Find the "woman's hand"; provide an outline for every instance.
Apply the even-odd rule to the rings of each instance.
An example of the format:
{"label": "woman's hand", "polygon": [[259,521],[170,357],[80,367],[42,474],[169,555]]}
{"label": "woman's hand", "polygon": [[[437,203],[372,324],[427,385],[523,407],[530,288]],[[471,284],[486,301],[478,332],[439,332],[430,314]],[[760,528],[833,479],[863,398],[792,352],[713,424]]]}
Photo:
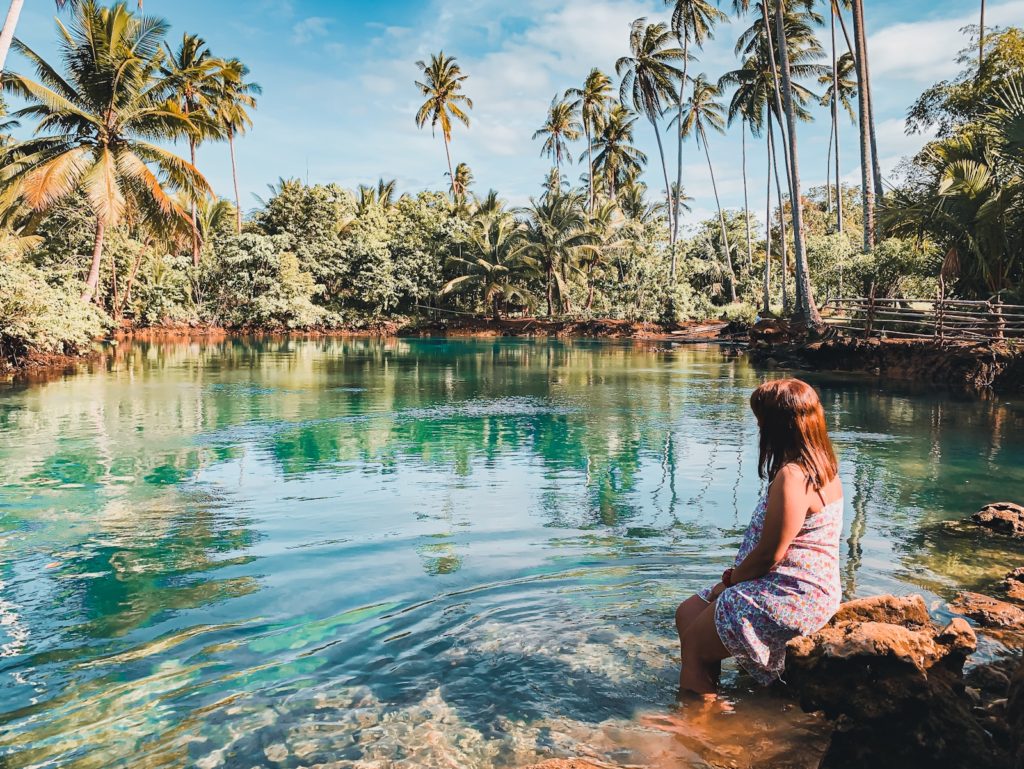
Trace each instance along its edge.
{"label": "woman's hand", "polygon": [[710,595],[710,600],[713,601],[717,599],[724,591],[727,586],[720,582],[711,590]]}

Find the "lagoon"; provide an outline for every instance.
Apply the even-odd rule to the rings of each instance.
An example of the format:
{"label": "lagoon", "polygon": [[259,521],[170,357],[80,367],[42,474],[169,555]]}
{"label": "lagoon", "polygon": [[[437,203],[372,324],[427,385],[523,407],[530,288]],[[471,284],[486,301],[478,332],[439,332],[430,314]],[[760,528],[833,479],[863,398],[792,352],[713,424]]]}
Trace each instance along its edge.
{"label": "lagoon", "polygon": [[[756,474],[756,426],[746,402],[752,388],[775,371],[757,369],[742,355],[713,348],[588,341],[392,339],[233,340],[129,345],[76,373],[44,383],[0,386],[0,761],[8,767],[202,766],[505,767],[553,756],[582,755],[653,766],[768,766],[774,752],[798,766],[822,746],[823,725],[726,665],[726,691],[743,718],[702,723],[679,718],[675,700],[677,647],[671,618],[676,604],[719,575],[736,548],[762,486]],[[962,397],[939,390],[900,389],[873,380],[802,374],[819,388],[840,457],[846,500],[842,571],[845,596],[922,592],[939,617],[957,589],[982,587],[1015,565],[996,540],[969,540],[945,534],[940,524],[1024,490],[1024,401]]]}

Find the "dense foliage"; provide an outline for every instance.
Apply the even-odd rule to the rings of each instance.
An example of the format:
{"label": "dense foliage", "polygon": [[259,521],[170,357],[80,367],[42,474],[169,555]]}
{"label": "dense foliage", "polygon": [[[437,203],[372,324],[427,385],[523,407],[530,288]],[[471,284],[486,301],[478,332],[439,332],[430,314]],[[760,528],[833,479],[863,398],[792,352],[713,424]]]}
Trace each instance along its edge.
{"label": "dense foliage", "polygon": [[[20,41],[15,47],[35,70],[35,78],[7,72],[3,85],[21,106],[0,124],[0,134],[8,134],[18,122],[35,121],[36,134],[23,142],[4,138],[0,170],[0,246],[4,293],[0,300],[0,341],[6,358],[32,351],[74,352],[109,326],[210,323],[235,328],[288,329],[359,326],[387,319],[442,314],[534,314],[671,322],[715,316],[751,321],[760,313],[794,313],[814,325],[820,301],[864,291],[890,297],[933,296],[941,277],[949,288],[969,297],[1021,291],[1024,223],[1022,152],[1024,38],[1020,30],[989,31],[978,67],[965,51],[961,75],[930,88],[911,108],[907,126],[940,136],[905,166],[901,184],[882,203],[870,102],[861,0],[852,0],[854,40],[846,52],[836,49],[835,30],[843,9],[832,3],[832,67],[814,29],[825,21],[811,3],[736,4],[750,19],[736,44],[739,66],[716,80],[693,70],[696,54],[725,14],[703,0],[675,0],[670,24],[638,18],[629,31],[630,54],[617,61],[618,81],[594,68],[582,84],[555,96],[535,136],[554,166],[530,204],[514,209],[495,192],[474,191],[472,169],[452,160],[453,128],[471,128],[470,82],[455,57],[440,53],[420,62],[418,125],[441,133],[449,190],[400,194],[392,180],[352,189],[282,178],[256,210],[243,217],[235,184],[235,202],[213,196],[195,163],[195,146],[212,140],[233,143],[248,128],[259,90],[242,61],[214,57],[202,39],[186,33],[177,48],[166,44],[168,26],[117,3],[110,7],[82,0],[65,32],[61,66],[52,66]],[[744,164],[744,208],[729,209],[720,204],[709,143],[738,121],[744,148],[762,146],[770,161],[766,224],[752,211]],[[826,186],[800,190],[794,121],[813,119],[815,106],[827,110],[832,124]],[[679,225],[690,201],[682,184],[684,141],[708,165],[716,216],[686,229]],[[838,152],[840,123],[860,118],[862,186],[842,185]],[[634,142],[636,130],[653,130],[659,143],[655,171],[666,187],[650,191],[641,179],[650,161]],[[188,144],[188,160],[164,148],[169,141]],[[578,186],[568,184],[574,159],[585,168]],[[670,181],[669,157],[675,148],[678,178]]]}

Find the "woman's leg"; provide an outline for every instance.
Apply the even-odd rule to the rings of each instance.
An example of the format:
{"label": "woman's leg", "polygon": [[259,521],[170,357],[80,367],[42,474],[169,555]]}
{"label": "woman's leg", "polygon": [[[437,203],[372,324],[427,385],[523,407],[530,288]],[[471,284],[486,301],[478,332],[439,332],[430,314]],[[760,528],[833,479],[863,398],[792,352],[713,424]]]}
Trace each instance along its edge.
{"label": "woman's leg", "polygon": [[721,661],[731,656],[719,638],[714,619],[715,611],[713,604],[698,614],[681,636],[681,658],[680,688],[699,694],[715,694],[721,667]]}
{"label": "woman's leg", "polygon": [[684,634],[689,627],[699,614],[711,604],[703,599],[698,595],[693,595],[678,606],[675,615],[675,621],[678,634],[681,642]]}

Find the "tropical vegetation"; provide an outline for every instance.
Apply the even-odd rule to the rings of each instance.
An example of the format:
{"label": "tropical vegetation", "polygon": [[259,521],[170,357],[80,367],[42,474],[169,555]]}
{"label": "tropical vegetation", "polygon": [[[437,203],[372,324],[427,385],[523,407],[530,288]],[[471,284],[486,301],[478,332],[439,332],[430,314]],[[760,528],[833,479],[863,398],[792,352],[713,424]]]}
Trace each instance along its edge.
{"label": "tropical vegetation", "polygon": [[[1020,297],[1024,270],[1024,82],[1024,32],[978,27],[961,57],[962,73],[927,90],[908,112],[908,128],[938,136],[886,180],[880,173],[862,0],[735,0],[731,12],[745,19],[735,45],[736,67],[711,77],[696,64],[702,47],[728,15],[705,0],[669,0],[666,20],[637,19],[628,31],[628,51],[609,74],[597,68],[556,94],[533,135],[552,167],[527,205],[514,208],[495,191],[478,190],[452,129],[472,130],[472,79],[455,56],[440,52],[416,63],[419,106],[409,121],[440,136],[446,153],[435,190],[401,191],[394,180],[372,180],[353,189],[280,178],[254,211],[243,211],[234,148],[255,121],[261,89],[241,59],[216,55],[201,37],[186,32],[172,44],[167,23],[124,4],[82,0],[68,5],[58,23],[61,60],[48,61],[12,34],[11,46],[31,72],[4,71],[3,86],[13,108],[0,123],[0,356],[9,361],[35,352],[74,353],[119,325],[201,324],[272,329],[353,328],[426,315],[602,317],[671,323],[714,316],[751,321],[759,314],[785,314],[813,329],[820,327],[822,301],[854,291],[905,297],[943,290],[967,297]],[[713,154],[716,137],[738,126],[742,136],[743,207],[723,206]],[[801,183],[800,125],[823,115],[829,126],[826,185],[807,190]],[[715,217],[682,226],[689,205],[682,159],[689,152],[706,167]],[[227,144],[234,182],[230,198],[215,195],[197,164],[196,147],[208,142]],[[860,186],[845,184],[839,132],[853,123],[858,134]],[[769,162],[767,177],[748,186],[747,153],[760,144]],[[659,155],[651,159],[636,145],[637,131],[653,131]],[[675,144],[675,180],[668,162]]]}

